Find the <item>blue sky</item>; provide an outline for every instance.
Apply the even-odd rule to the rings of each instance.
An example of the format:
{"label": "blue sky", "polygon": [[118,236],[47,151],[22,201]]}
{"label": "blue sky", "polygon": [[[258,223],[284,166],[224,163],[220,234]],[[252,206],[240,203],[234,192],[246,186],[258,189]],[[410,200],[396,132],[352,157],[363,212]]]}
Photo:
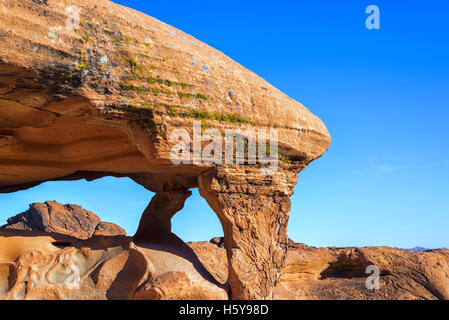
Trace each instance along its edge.
{"label": "blue sky", "polygon": [[[259,75],[291,97],[301,102],[324,121],[334,139],[329,151],[302,173],[293,197],[289,234],[295,241],[317,246],[351,246],[384,245],[407,248],[419,245],[430,248],[449,247],[449,92],[449,2],[445,0],[423,1],[388,0],[358,1],[283,0],[273,1],[181,1],[173,0],[169,3],[162,1],[115,1],[148,14],[180,29],[218,49]],[[33,189],[9,195],[0,195],[0,221],[27,208],[29,203],[50,200],[79,204],[96,213],[105,220],[116,222],[132,234],[144,209],[152,195],[128,179],[105,178],[95,182],[61,182],[47,183]],[[173,219],[174,231],[186,241],[207,240],[222,233],[218,220],[196,191],[183,210]],[[365,7],[373,3],[380,8],[381,30],[367,30],[365,26]]]}

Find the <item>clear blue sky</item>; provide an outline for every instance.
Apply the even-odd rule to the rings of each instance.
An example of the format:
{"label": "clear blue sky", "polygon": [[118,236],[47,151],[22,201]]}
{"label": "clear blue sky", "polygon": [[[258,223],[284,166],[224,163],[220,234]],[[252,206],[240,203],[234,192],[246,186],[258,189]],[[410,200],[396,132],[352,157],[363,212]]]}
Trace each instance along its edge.
{"label": "clear blue sky", "polygon": [[[421,1],[401,0],[347,1],[292,0],[264,1],[237,0],[225,1],[115,1],[148,14],[180,29],[220,50],[307,107],[325,122],[333,138],[333,143],[327,154],[302,172],[293,197],[289,234],[295,241],[317,246],[353,246],[384,245],[407,248],[416,246],[433,247],[449,247],[449,27],[449,4],[447,0]],[[50,200],[79,204],[96,213],[105,220],[118,223],[133,235],[141,214],[151,197],[150,193],[128,179],[106,178],[95,182],[67,182],[47,183],[34,189],[9,195],[0,195],[0,218],[2,222],[8,217],[25,210],[29,203]],[[174,231],[186,241],[206,240],[222,234],[218,219],[196,192],[185,207],[173,220]],[[381,30],[367,30],[365,26],[365,8],[372,3],[379,6],[381,14]]]}

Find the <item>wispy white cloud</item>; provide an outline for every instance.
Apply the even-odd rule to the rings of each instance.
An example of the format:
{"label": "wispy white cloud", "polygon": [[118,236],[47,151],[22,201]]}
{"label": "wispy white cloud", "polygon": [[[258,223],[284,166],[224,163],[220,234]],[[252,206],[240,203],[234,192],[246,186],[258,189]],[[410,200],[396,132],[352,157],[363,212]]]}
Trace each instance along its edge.
{"label": "wispy white cloud", "polygon": [[419,166],[411,165],[405,165],[399,166],[401,165],[385,164],[372,164],[371,167],[379,171],[379,172],[386,173],[403,170],[413,169],[417,169],[418,167]]}
{"label": "wispy white cloud", "polygon": [[398,171],[419,169],[419,170],[432,168],[436,167],[449,165],[449,160],[438,162],[425,162],[419,163],[412,160],[416,158],[414,157],[405,156],[401,157],[392,157],[381,159],[377,159],[374,154],[369,160],[369,166],[374,169],[381,173],[389,173]]}

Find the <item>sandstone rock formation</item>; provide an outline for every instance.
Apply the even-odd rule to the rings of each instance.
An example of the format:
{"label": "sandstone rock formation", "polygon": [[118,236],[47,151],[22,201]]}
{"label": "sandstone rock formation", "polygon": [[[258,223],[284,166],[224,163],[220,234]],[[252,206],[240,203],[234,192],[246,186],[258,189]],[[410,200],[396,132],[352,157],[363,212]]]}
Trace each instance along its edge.
{"label": "sandstone rock formation", "polygon": [[192,242],[188,244],[192,249],[195,253],[203,265],[214,277],[219,283],[224,284],[227,282],[228,276],[228,269],[227,264],[226,251],[224,245],[218,245],[212,241],[210,242]]}
{"label": "sandstone rock formation", "polygon": [[[128,177],[157,194],[142,218],[136,243],[156,240],[158,244],[175,243],[176,239],[170,232],[169,220],[183,204],[190,189],[197,187],[221,220],[226,237],[225,245],[229,271],[228,283],[233,299],[272,299],[284,263],[287,246],[286,233],[291,196],[299,173],[328,149],[331,139],[322,121],[297,102],[291,99],[259,77],[216,50],[178,30],[143,14],[105,0],[75,0],[21,1],[5,0],[0,3],[0,161],[0,192],[14,192],[38,185],[46,181],[83,179],[92,180],[107,176]],[[201,131],[219,130],[219,137],[228,130],[239,130],[246,138],[248,159],[233,165],[200,161],[191,154],[179,164],[172,161],[174,147],[180,143],[170,138],[176,131],[183,130],[191,137],[195,136],[194,120],[201,121]],[[275,139],[278,147],[263,149],[263,157],[280,158],[278,170],[273,174],[267,174],[262,170],[267,164],[250,162],[251,136],[245,132],[257,132],[259,139],[265,133],[272,143]],[[176,199],[176,205],[160,213],[155,210],[166,199]],[[205,139],[198,144],[204,150],[211,145],[211,140]],[[214,150],[214,157],[226,153],[221,145]],[[185,150],[190,151],[199,146],[188,144]],[[167,276],[162,282],[172,280]]]}
{"label": "sandstone rock formation", "polygon": [[[113,300],[135,299],[142,300],[229,300],[229,289],[227,285],[228,271],[225,247],[211,242],[189,243],[189,247],[180,240],[172,238],[169,244],[135,244],[130,237],[95,237],[83,240],[63,235],[43,233],[34,231],[0,230],[0,299],[61,300],[65,299],[96,300],[108,299]],[[290,243],[286,265],[281,271],[281,279],[275,289],[274,299],[287,300],[426,300],[449,299],[449,250],[440,249],[417,253],[410,251],[384,247],[366,248],[316,248]],[[366,289],[366,266],[376,265],[380,271],[380,290]]]}
{"label": "sandstone rock formation", "polygon": [[53,201],[48,201],[44,203],[37,203],[31,204],[29,210],[14,217],[8,219],[8,223],[0,228],[7,229],[37,231],[67,235],[81,239],[87,239],[93,236],[113,236],[126,235],[126,232],[120,227],[115,224],[106,222],[102,222],[100,218],[90,211],[85,210],[81,207],[76,205],[63,205]]}
{"label": "sandstone rock formation", "polygon": [[[167,240],[167,236],[171,234],[171,219],[177,212],[181,211],[187,198],[193,194],[189,191],[181,191],[179,192],[160,192],[153,197],[149,205],[143,214],[137,231],[134,237],[135,241],[151,243]],[[148,230],[152,230],[151,234]]]}
{"label": "sandstone rock formation", "polygon": [[17,300],[90,300],[171,299],[228,300],[227,287],[219,283],[207,272],[191,249],[181,241],[166,245],[147,244],[141,247],[133,243],[131,238],[119,236],[115,237],[94,237],[86,241],[63,235],[45,233],[32,231],[0,230],[0,299]]}
{"label": "sandstone rock formation", "polygon": [[[385,247],[361,248],[326,248],[320,249],[308,247],[289,251],[286,267],[282,270],[281,283],[277,286],[275,298],[286,299],[309,299],[352,300],[422,300],[449,299],[449,250],[437,250],[419,253]],[[380,271],[380,290],[367,290],[366,283],[368,275],[366,271],[368,266],[376,266]]]}
{"label": "sandstone rock formation", "polygon": [[[281,279],[275,290],[275,299],[288,300],[439,300],[449,300],[449,249],[431,250],[417,253],[410,250],[403,250],[385,247],[353,248],[315,248],[300,244],[290,243],[287,255],[285,267],[281,270]],[[225,250],[213,243],[195,243],[190,244],[201,261],[218,279],[225,279],[226,268],[223,264],[223,257]],[[366,283],[367,279],[371,274],[366,274],[367,266],[375,266],[379,268],[380,274],[380,290],[367,290]]]}

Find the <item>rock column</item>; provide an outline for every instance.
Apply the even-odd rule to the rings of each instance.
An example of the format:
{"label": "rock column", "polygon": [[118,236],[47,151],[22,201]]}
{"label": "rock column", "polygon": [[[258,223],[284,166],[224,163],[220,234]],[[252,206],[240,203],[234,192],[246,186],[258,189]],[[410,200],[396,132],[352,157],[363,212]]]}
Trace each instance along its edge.
{"label": "rock column", "polygon": [[258,170],[237,172],[230,172],[221,169],[208,172],[199,178],[200,192],[218,216],[223,225],[229,272],[228,283],[231,289],[231,298],[235,300],[249,300],[272,299],[275,286],[279,280],[280,270],[284,264],[288,241],[287,230],[292,189],[296,182],[296,174],[290,177],[280,172],[275,177],[259,176]]}
{"label": "rock column", "polygon": [[134,237],[135,242],[158,242],[167,240],[171,234],[171,220],[174,215],[183,209],[185,202],[192,194],[190,191],[182,190],[183,191],[160,192],[155,195],[141,217],[138,229]]}

